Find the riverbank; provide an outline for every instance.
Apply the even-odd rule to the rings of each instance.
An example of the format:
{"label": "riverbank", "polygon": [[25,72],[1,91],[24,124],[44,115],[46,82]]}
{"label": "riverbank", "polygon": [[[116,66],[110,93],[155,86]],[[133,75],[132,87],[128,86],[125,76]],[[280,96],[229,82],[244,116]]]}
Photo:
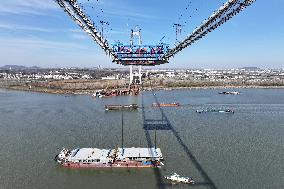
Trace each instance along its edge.
{"label": "riverbank", "polygon": [[162,90],[166,90],[164,91],[171,90],[179,90],[190,89],[194,90],[201,89],[251,89],[249,88],[255,89],[259,88],[260,89],[284,89],[284,86],[259,86],[255,85],[245,86],[237,86],[230,85],[226,86],[209,86],[191,87],[179,87],[161,88],[159,87],[151,89],[152,88],[144,88],[144,91],[148,91],[155,90],[155,91]]}
{"label": "riverbank", "polygon": [[[140,90],[143,91],[163,91],[180,90],[191,89],[189,90],[208,89],[222,89],[226,90],[231,89],[260,89],[284,89],[284,86],[270,86],[250,85],[243,85],[245,86],[237,85],[227,85],[225,86],[204,86],[184,87],[170,87],[162,86],[142,87],[144,88]],[[92,89],[88,89],[84,90],[80,89],[75,90],[73,89],[55,89],[39,87],[11,86],[0,86],[0,88],[9,90],[22,91],[30,92],[45,93],[49,94],[66,95],[93,95],[98,90],[103,90],[101,89],[95,89],[97,90]]]}

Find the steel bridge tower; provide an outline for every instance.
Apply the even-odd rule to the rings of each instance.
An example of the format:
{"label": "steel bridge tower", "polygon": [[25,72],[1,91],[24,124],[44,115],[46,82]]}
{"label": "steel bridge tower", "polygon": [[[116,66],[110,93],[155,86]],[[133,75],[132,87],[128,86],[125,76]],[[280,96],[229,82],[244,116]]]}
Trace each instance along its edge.
{"label": "steel bridge tower", "polygon": [[[136,28],[131,31],[130,45],[125,45],[119,42],[110,45],[103,34],[103,28],[104,24],[109,24],[101,21],[102,27],[102,33],[98,32],[98,30],[95,26],[94,23],[78,3],[77,0],[54,0],[75,23],[80,27],[104,50],[106,54],[110,56],[113,62],[125,66],[130,66],[130,84],[141,84],[142,82],[141,66],[155,66],[167,63],[169,63],[169,59],[173,57],[181,51],[190,46],[204,37],[214,30],[218,28],[248,7],[252,5],[256,0],[227,0],[220,8],[215,11],[194,30],[188,34],[186,38],[180,41],[176,41],[176,44],[170,48],[169,44],[161,43],[154,45],[142,45],[141,34],[141,29]],[[139,66],[138,81],[137,83],[134,81],[133,66]],[[182,24],[175,24],[176,28],[176,35],[180,33]],[[138,45],[134,45],[133,41],[135,36],[138,36]]]}
{"label": "steel bridge tower", "polygon": [[[142,44],[141,31],[142,30],[137,27],[139,26],[136,26],[134,30],[133,28],[131,31],[130,46],[131,47],[135,46],[134,45],[134,37],[137,36],[138,38],[138,45],[141,46]],[[129,82],[130,86],[132,84],[140,84],[141,86],[142,82],[142,67],[143,66],[139,65],[139,69],[138,73],[139,83],[136,82],[134,77],[133,70],[133,65],[130,65],[130,84]]]}

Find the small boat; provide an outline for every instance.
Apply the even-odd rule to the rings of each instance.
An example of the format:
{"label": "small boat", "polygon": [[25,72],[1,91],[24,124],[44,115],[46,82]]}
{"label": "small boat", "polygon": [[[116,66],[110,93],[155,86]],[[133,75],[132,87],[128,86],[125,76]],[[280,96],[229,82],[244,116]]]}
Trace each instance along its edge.
{"label": "small boat", "polygon": [[154,103],[153,102],[152,107],[179,107],[180,105],[180,103]]}
{"label": "small boat", "polygon": [[197,113],[234,113],[234,111],[229,109],[223,109],[225,110],[221,109],[207,109],[205,110],[196,110]]}
{"label": "small boat", "polygon": [[99,98],[103,98],[104,96],[100,94],[96,96]]}
{"label": "small boat", "polygon": [[191,178],[187,177],[183,177],[177,174],[178,173],[174,173],[168,176],[165,176],[164,178],[174,183],[180,183],[189,184],[193,184],[196,182]]}
{"label": "small boat", "polygon": [[230,95],[238,95],[241,93],[237,91],[225,91],[223,92],[219,92],[219,94]]}
{"label": "small boat", "polygon": [[114,97],[119,95],[115,92],[117,91],[108,91],[108,92],[103,90],[99,90],[92,94],[92,97],[97,98],[95,97],[100,98],[109,98]]}
{"label": "small boat", "polygon": [[132,104],[128,105],[105,105],[105,109],[106,111],[113,110],[126,110],[124,109],[129,110],[136,110],[138,109],[138,105],[136,104]]}

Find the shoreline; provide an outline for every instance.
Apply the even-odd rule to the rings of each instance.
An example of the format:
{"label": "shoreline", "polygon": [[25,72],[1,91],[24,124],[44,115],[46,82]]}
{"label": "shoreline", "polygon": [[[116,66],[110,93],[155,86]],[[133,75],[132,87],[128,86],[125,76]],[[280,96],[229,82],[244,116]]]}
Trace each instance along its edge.
{"label": "shoreline", "polygon": [[[284,86],[261,86],[257,85],[245,86],[233,86],[229,85],[227,86],[208,86],[192,87],[172,87],[162,88],[157,87],[153,89],[156,90],[179,90],[188,89],[190,90],[205,89],[203,90],[208,89],[255,89],[284,89]],[[149,90],[151,90],[150,88]]]}
{"label": "shoreline", "polygon": [[[166,87],[166,88],[161,86],[153,87],[146,87],[141,90],[142,92],[149,91],[165,91],[184,90],[199,90],[218,89],[284,89],[284,86],[262,86],[258,85],[242,86],[233,86],[229,85],[227,86],[208,86],[180,87]],[[0,87],[0,89],[16,91],[28,92],[43,93],[47,94],[64,95],[90,95],[94,94],[96,90],[66,90],[46,89],[32,89],[20,87]]]}

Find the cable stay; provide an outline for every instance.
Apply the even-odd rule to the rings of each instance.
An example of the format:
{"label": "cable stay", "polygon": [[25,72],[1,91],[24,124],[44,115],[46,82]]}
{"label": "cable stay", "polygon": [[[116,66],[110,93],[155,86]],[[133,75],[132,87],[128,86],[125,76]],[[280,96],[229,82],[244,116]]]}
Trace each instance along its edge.
{"label": "cable stay", "polygon": [[200,39],[220,26],[226,22],[246,8],[256,1],[257,0],[230,0],[227,2],[216,11],[206,20],[189,35],[186,39],[181,42],[180,42],[173,48],[168,51],[163,57],[164,60],[167,61],[176,54]]}
{"label": "cable stay", "polygon": [[53,0],[55,1],[59,4],[61,8],[63,8],[66,13],[90,36],[107,54],[111,56],[112,60],[115,61],[117,60],[117,55],[109,45],[107,40],[103,38],[103,37],[98,31],[94,25],[94,21],[93,23],[90,18],[84,14],[81,7],[77,4],[77,0]]}

